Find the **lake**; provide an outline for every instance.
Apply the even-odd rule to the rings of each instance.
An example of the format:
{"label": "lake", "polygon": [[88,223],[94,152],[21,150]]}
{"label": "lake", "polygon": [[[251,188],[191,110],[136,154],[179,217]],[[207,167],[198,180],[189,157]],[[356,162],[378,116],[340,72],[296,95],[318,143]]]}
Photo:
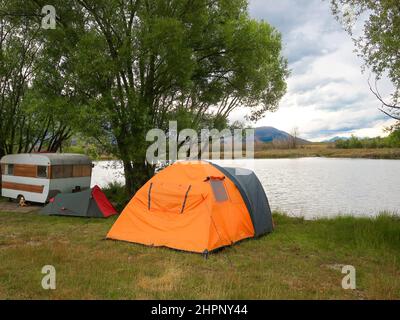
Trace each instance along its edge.
{"label": "lake", "polygon": [[[328,217],[343,214],[350,214],[356,216],[373,216],[382,211],[400,213],[400,160],[350,159],[324,158],[301,158],[297,159],[258,159],[249,161],[239,160],[215,161],[221,165],[246,167],[255,171],[262,183],[266,192],[272,209],[284,211],[293,216],[303,216],[308,219],[319,217]],[[113,181],[124,182],[122,166],[120,162],[114,161],[104,161],[95,163],[92,178],[92,185],[97,184],[102,187]]]}

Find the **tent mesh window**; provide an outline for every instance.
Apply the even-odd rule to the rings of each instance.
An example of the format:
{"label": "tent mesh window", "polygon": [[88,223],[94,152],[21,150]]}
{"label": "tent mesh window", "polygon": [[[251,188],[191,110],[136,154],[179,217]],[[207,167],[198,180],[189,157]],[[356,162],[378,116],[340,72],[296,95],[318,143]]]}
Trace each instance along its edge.
{"label": "tent mesh window", "polygon": [[216,201],[219,202],[223,202],[228,200],[228,196],[223,182],[222,180],[217,180],[211,179],[210,181],[214,196]]}

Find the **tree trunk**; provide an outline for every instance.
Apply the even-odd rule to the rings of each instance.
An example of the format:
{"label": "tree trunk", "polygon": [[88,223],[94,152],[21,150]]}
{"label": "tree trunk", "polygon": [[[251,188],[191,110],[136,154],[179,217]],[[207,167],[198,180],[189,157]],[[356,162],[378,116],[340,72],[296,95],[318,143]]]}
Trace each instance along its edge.
{"label": "tree trunk", "polygon": [[[1,198],[2,184],[2,173],[0,169],[0,196]],[[4,155],[5,157],[5,151],[4,149],[0,147],[0,160]]]}
{"label": "tree trunk", "polygon": [[129,160],[123,160],[124,170],[126,185],[125,185],[128,196],[133,196],[154,174],[154,166],[145,163],[145,156],[142,161],[135,163]]}

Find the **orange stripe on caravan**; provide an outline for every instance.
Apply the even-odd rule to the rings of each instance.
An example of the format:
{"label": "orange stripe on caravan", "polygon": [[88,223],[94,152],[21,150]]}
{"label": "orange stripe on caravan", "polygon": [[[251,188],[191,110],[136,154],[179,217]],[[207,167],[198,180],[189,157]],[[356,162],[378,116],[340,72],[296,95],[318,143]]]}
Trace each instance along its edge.
{"label": "orange stripe on caravan", "polygon": [[23,191],[35,193],[43,193],[44,186],[42,185],[33,185],[17,183],[9,182],[2,182],[2,187],[3,189],[7,189]]}

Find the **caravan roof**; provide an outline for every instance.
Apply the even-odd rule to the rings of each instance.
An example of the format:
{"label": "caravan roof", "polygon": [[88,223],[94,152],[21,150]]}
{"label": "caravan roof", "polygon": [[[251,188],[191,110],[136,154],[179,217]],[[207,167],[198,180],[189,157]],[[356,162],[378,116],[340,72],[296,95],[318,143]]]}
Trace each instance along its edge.
{"label": "caravan roof", "polygon": [[74,164],[79,165],[79,164],[84,165],[91,165],[92,163],[89,157],[85,155],[78,154],[60,153],[28,153],[26,154],[13,154],[4,156],[0,161],[0,163],[5,164],[25,164],[48,165],[70,165]]}

